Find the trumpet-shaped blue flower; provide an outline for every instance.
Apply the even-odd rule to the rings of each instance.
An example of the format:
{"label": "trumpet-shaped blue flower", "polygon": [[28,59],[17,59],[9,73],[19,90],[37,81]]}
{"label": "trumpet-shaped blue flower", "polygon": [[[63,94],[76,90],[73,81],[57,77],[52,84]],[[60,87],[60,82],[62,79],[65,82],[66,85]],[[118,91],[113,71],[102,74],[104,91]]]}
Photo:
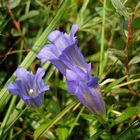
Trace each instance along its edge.
{"label": "trumpet-shaped blue flower", "polygon": [[97,115],[104,115],[105,113],[105,107],[104,102],[102,97],[100,88],[98,82],[99,78],[97,77],[93,77],[87,73],[85,73],[79,69],[75,70],[67,70],[66,75],[67,81],[66,81],[69,93],[76,95],[83,105],[88,108],[91,112]]}
{"label": "trumpet-shaped blue flower", "polygon": [[41,61],[43,63],[48,60],[51,61],[52,64],[57,67],[60,72],[64,75],[66,75],[66,69],[71,69],[71,67],[77,66],[81,68],[82,70],[86,71],[87,67],[88,69],[88,65],[85,61],[83,56],[78,48],[77,44],[78,42],[74,35],[76,32],[79,26],[80,25],[75,24],[74,26],[73,24],[71,31],[69,35],[65,33],[59,32],[61,31],[56,30],[52,32],[48,35],[48,39],[51,43],[52,44],[45,45],[41,50],[37,56]]}
{"label": "trumpet-shaped blue flower", "polygon": [[105,113],[105,107],[98,82],[99,78],[97,77],[92,77],[90,73],[91,69],[91,64],[87,64],[81,52],[78,47],[77,43],[78,43],[77,39],[74,36],[79,26],[79,25],[76,24],[72,26],[72,28],[69,34],[63,33],[57,30],[56,30],[52,32],[48,35],[48,39],[51,43],[52,44],[45,45],[41,50],[37,56],[41,61],[43,63],[47,61],[48,60],[65,76],[67,80],[66,81],[68,90],[71,94],[76,95],[83,105],[87,107],[89,110],[97,115],[104,115]]}
{"label": "trumpet-shaped blue flower", "polygon": [[43,77],[45,73],[44,69],[40,68],[38,68],[36,73],[35,75],[30,72],[29,72],[25,69],[23,67],[19,67],[16,71],[16,76],[19,79],[7,86],[7,88],[11,94],[15,95],[20,96],[21,99],[29,106],[33,108],[36,108],[41,106],[43,102],[44,98],[44,92],[48,90],[49,90],[49,86],[45,86],[42,77]]}

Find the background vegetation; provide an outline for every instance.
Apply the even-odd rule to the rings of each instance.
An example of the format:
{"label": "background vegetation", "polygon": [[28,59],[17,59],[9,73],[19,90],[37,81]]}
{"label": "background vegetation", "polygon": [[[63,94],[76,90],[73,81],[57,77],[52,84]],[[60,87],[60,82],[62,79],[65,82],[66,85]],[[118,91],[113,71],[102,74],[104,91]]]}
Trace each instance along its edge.
{"label": "background vegetation", "polygon": [[[19,0],[1,0],[0,5],[0,89],[1,87],[0,96],[0,139],[3,140],[31,140],[35,139],[46,140],[114,140],[136,140],[140,139],[140,69],[140,4],[139,0],[132,1],[128,0],[27,0],[23,1]],[[27,107],[19,97],[13,96],[6,90],[5,86],[16,79],[14,72],[19,65],[20,65],[35,73],[37,67],[41,66],[40,61],[36,59],[36,55],[43,45],[48,43],[47,38],[48,33],[55,29],[57,29],[69,33],[71,25],[75,23],[80,24],[80,27],[76,35],[79,41],[79,46],[87,62],[92,62],[92,75],[100,76],[100,83],[103,95],[106,105],[108,124],[103,124],[97,121],[97,118],[81,105],[77,99],[69,94],[66,87],[65,80],[59,72],[48,62],[42,66],[47,70],[44,77],[45,83],[50,85],[51,90],[45,93],[45,98],[43,106],[40,109],[36,110]]]}

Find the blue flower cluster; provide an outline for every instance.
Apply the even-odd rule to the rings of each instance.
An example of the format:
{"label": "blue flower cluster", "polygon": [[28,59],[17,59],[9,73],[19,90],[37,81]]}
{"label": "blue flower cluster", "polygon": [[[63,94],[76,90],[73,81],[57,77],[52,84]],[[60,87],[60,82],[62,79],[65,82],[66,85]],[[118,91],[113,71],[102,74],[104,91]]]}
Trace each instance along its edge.
{"label": "blue flower cluster", "polygon": [[[69,94],[70,93],[76,96],[85,107],[90,111],[96,115],[104,115],[105,113],[105,105],[102,97],[100,88],[98,82],[99,78],[97,77],[92,77],[90,73],[91,69],[91,64],[87,64],[79,48],[78,47],[78,41],[74,35],[78,29],[79,25],[75,24],[74,24],[71,29],[70,34],[67,34],[56,30],[52,32],[48,35],[48,39],[50,42],[50,44],[45,45],[38,54],[37,57],[42,63],[46,63],[44,62],[49,61],[66,77],[66,82]],[[42,105],[43,100],[45,91],[49,90],[49,86],[45,86],[42,78],[44,74],[44,70],[42,68],[38,68],[37,73],[34,75],[23,68],[19,67],[16,72],[16,75],[19,80],[16,81],[8,86],[7,88],[13,95],[17,95],[21,97],[25,102],[28,105],[34,108],[34,107],[38,107]]]}

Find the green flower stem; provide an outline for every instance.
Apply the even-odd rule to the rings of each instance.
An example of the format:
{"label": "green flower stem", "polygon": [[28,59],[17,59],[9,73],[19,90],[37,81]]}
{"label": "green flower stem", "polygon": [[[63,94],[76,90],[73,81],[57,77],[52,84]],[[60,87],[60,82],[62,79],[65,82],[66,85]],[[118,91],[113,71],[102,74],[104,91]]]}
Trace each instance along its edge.
{"label": "green flower stem", "polygon": [[73,129],[81,115],[85,108],[84,106],[83,106],[80,111],[75,120],[72,124],[72,125],[68,133],[69,135],[69,137]]}
{"label": "green flower stem", "polygon": [[[108,134],[109,138],[109,140],[113,140],[114,139],[111,133],[111,128],[109,123],[106,119],[104,122],[100,122],[103,126],[105,128],[105,132]],[[97,117],[97,119],[98,119],[98,118]]]}

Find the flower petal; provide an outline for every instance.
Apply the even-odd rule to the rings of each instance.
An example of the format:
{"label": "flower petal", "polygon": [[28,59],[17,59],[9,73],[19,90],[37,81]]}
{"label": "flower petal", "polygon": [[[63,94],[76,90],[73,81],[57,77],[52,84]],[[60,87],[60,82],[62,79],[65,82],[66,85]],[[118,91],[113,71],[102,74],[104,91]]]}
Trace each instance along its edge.
{"label": "flower petal", "polygon": [[19,80],[15,81],[15,82],[10,84],[6,87],[8,91],[9,90],[13,95],[19,95],[20,92],[21,82],[22,81]]}
{"label": "flower petal", "polygon": [[98,77],[93,77],[88,81],[87,86],[92,87],[96,87],[98,84],[98,82],[100,78]]}
{"label": "flower petal", "polygon": [[74,95],[78,86],[77,82],[75,81],[69,81],[67,80],[66,82],[68,90],[69,93]]}
{"label": "flower petal", "polygon": [[40,89],[39,94],[41,93],[45,93],[44,92],[50,89],[50,86],[44,86]]}
{"label": "flower petal", "polygon": [[49,86],[45,86],[43,81],[42,78],[44,76],[45,72],[43,68],[38,68],[34,79],[34,88],[33,88],[35,92],[35,93],[39,94],[47,90],[49,90]]}
{"label": "flower petal", "polygon": [[[80,101],[85,107],[89,109],[85,100],[84,95],[85,92],[81,86],[79,85],[76,89],[75,94]],[[85,89],[85,88],[84,87],[84,89]]]}
{"label": "flower petal", "polygon": [[50,45],[47,45],[41,49],[42,50],[38,53],[37,58],[41,60],[42,64],[43,63],[48,60],[51,61],[51,62],[61,73],[65,75],[66,73],[67,66],[61,61],[60,62],[59,56],[61,53],[56,47],[56,46],[52,44],[48,44]]}
{"label": "flower petal", "polygon": [[45,71],[44,69],[39,67],[37,70],[37,72],[36,72],[34,80],[36,80],[33,82],[37,83],[41,82],[39,81],[42,80],[43,75],[44,77]]}
{"label": "flower petal", "polygon": [[74,38],[75,40],[74,36],[77,31],[79,27],[79,24],[73,24],[70,32],[70,39],[72,42]]}
{"label": "flower petal", "polygon": [[24,99],[24,102],[29,106],[33,108],[38,108],[42,105],[44,98],[44,94],[40,94],[40,96],[37,96],[30,99]]}
{"label": "flower petal", "polygon": [[104,102],[101,95],[100,88],[98,87],[97,89],[93,88],[91,88],[87,87],[85,83],[81,82],[76,90],[75,94],[84,106],[85,106],[92,112],[97,115],[101,115],[105,114],[105,109]]}
{"label": "flower petal", "polygon": [[66,37],[68,36],[66,36],[61,32],[57,30],[56,30],[52,32],[48,35],[48,40],[52,43],[56,45],[54,46],[56,46],[58,50],[63,51],[66,47],[70,45],[69,39]]}
{"label": "flower petal", "polygon": [[24,89],[22,90],[26,90],[26,91],[32,88],[33,87],[34,75],[30,72],[28,72],[25,68],[21,67],[18,67],[16,71],[16,75],[18,78],[19,80],[20,78],[22,85],[21,83],[22,86],[20,87]]}
{"label": "flower petal", "polygon": [[51,43],[55,42],[55,40],[62,34],[59,30],[56,30],[52,31],[52,32],[48,34],[48,39]]}
{"label": "flower petal", "polygon": [[27,88],[26,90],[21,81],[22,80],[16,80],[16,81],[12,83],[7,86],[7,91],[8,89],[11,94],[20,96],[23,100],[25,99],[29,99],[32,97],[28,96],[27,92]]}
{"label": "flower petal", "polygon": [[66,78],[69,80],[82,81],[80,80],[85,81],[86,81],[88,77],[87,73],[85,73],[80,69],[77,67],[72,67],[72,70],[67,69],[66,72]]}
{"label": "flower petal", "polygon": [[56,47],[55,45],[51,44],[47,45],[45,45],[37,55],[37,57],[41,62],[42,63],[43,63],[48,60],[58,59],[58,58],[61,53]]}
{"label": "flower petal", "polygon": [[95,88],[90,88],[90,92],[91,94],[92,100],[89,100],[88,104],[89,102],[89,106],[91,103],[92,107],[92,110],[94,110],[95,114],[100,115],[106,114],[105,113],[105,106],[102,95],[101,96],[101,91],[99,86],[96,86],[96,88],[94,87]]}
{"label": "flower petal", "polygon": [[18,67],[16,71],[16,75],[18,78],[19,79],[24,82],[27,82],[28,81],[28,77],[29,73],[30,72],[26,71],[26,69],[22,67]]}
{"label": "flower petal", "polygon": [[66,69],[68,69],[68,68],[63,62],[58,59],[59,60],[51,60],[51,63],[64,75],[66,75]]}
{"label": "flower petal", "polygon": [[79,76],[77,75],[78,74],[73,71],[68,69],[66,71],[66,76],[67,80],[71,81],[72,80],[78,80],[79,78]]}
{"label": "flower petal", "polygon": [[84,59],[83,55],[82,54],[77,46],[78,45],[73,45],[69,47],[68,47],[64,50],[62,56],[61,54],[59,58],[66,64],[70,66],[68,67],[71,67],[71,65],[76,66],[83,70],[85,73],[87,71],[88,67],[88,65]]}
{"label": "flower petal", "polygon": [[34,88],[33,88],[36,92],[37,93],[39,89],[41,89],[43,85],[42,84],[42,77],[44,76],[45,72],[43,68],[38,68],[34,78]]}

